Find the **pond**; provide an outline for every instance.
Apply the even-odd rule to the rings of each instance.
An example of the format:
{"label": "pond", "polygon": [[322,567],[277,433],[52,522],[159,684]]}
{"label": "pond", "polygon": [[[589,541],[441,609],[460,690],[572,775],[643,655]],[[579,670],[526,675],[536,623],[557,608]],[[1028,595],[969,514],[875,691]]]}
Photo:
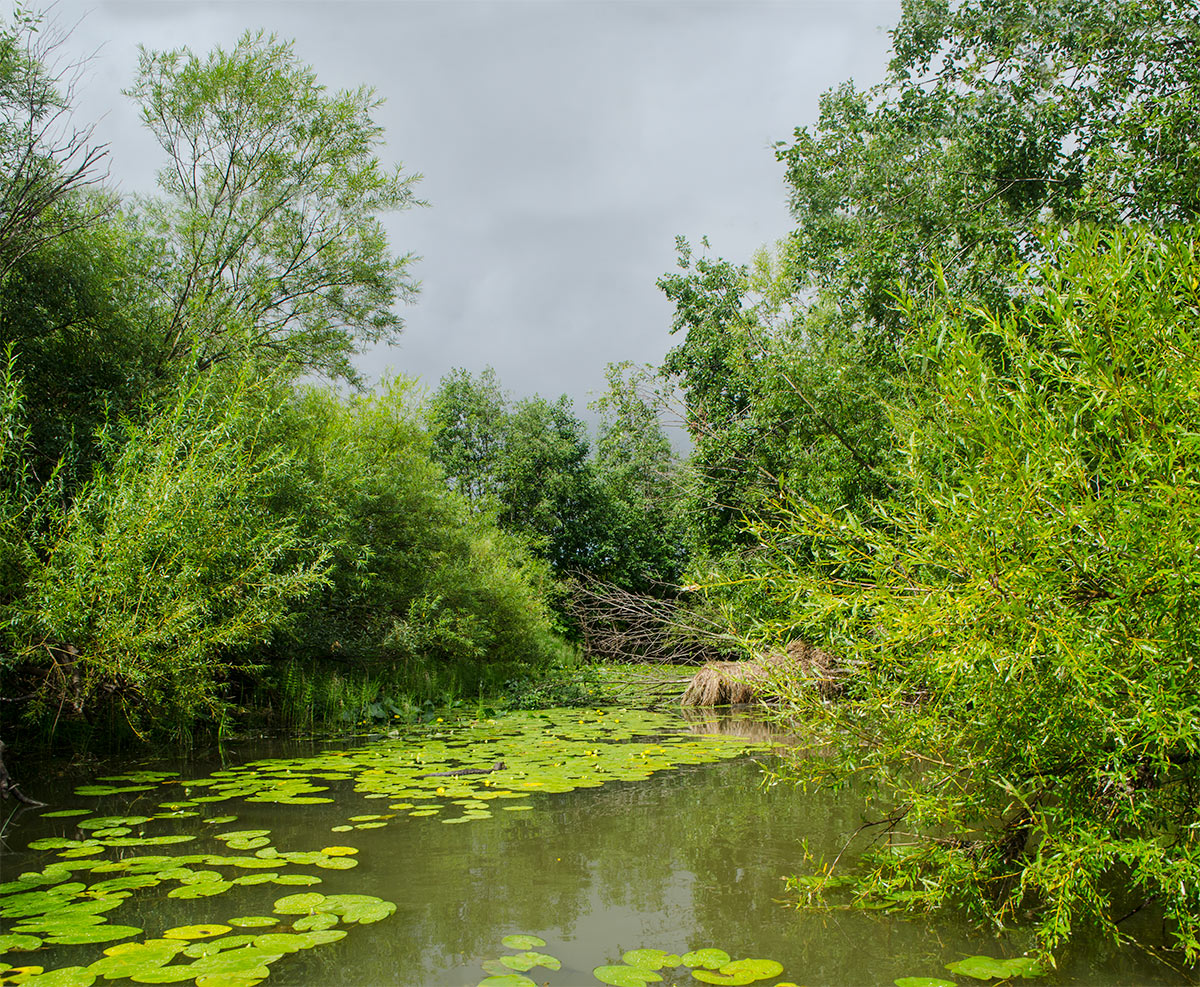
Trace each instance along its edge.
{"label": "pond", "polygon": [[[55,804],[14,815],[5,828],[0,893],[0,984],[195,983],[200,987],[268,985],[574,985],[612,983],[892,984],[896,978],[927,977],[964,985],[984,982],[945,967],[975,954],[1017,960],[1026,944],[1019,935],[998,939],[956,922],[847,911],[802,912],[786,904],[782,877],[802,869],[800,842],[834,853],[861,818],[853,792],[815,799],[784,785],[764,786],[762,764],[775,757],[762,729],[743,721],[709,722],[698,731],[677,715],[630,710],[557,710],[429,724],[387,737],[273,750],[242,748],[222,765],[137,765],[87,780],[24,777],[26,789]],[[1150,950],[1109,951],[1078,942],[1056,971],[1030,984],[1170,984],[1194,982]]]}

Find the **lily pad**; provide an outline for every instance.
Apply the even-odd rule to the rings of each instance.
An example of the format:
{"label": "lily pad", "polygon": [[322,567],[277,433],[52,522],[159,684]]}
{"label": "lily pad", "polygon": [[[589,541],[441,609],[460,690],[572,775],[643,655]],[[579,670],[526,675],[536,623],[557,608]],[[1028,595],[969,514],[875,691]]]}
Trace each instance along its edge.
{"label": "lily pad", "polygon": [[624,963],[631,966],[653,971],[661,970],[666,965],[666,960],[669,955],[665,951],[658,949],[635,949],[625,953],[622,958]]}
{"label": "lily pad", "polygon": [[396,909],[396,904],[373,896],[347,894],[328,896],[316,907],[317,911],[340,916],[343,921],[350,923],[368,924],[380,921],[394,913]]}
{"label": "lily pad", "polygon": [[1017,976],[1024,978],[1033,978],[1045,975],[1049,971],[1034,959],[1027,957],[1019,957],[1008,959],[998,959],[982,955],[978,955],[946,964],[946,968],[952,972],[971,977],[978,980],[1005,979]]}
{"label": "lily pad", "polygon": [[117,925],[104,923],[90,928],[81,928],[55,933],[45,940],[46,945],[69,945],[106,943],[140,934],[144,931],[142,928],[124,925]]}
{"label": "lily pad", "polygon": [[537,987],[536,982],[518,974],[490,975],[479,982],[478,987]]}
{"label": "lily pad", "polygon": [[651,982],[658,982],[663,979],[658,973],[638,967],[634,967],[623,965],[604,965],[594,968],[593,975],[602,983],[618,987],[644,987]]}
{"label": "lily pad", "polygon": [[534,935],[524,934],[513,934],[503,937],[501,941],[503,945],[511,949],[524,950],[532,949],[546,946],[546,941]]}
{"label": "lily pad", "polygon": [[784,966],[776,960],[747,958],[733,961],[722,966],[719,972],[724,975],[731,976],[742,976],[749,975],[756,980],[768,979],[776,977],[783,973]]}
{"label": "lily pad", "polygon": [[232,882],[223,880],[215,881],[209,881],[185,884],[168,892],[168,898],[191,899],[214,896],[224,893],[234,886]]}
{"label": "lily pad", "polygon": [[958,987],[955,982],[933,977],[903,977],[897,978],[892,982],[898,987]]}
{"label": "lily pad", "polygon": [[194,940],[211,938],[232,931],[229,925],[210,923],[176,927],[162,933],[162,937],[166,939],[173,939]]}
{"label": "lily pad", "polygon": [[96,981],[96,976],[88,967],[73,966],[42,972],[20,982],[31,987],[90,987]]}
{"label": "lily pad", "polygon": [[500,958],[500,962],[507,967],[518,972],[526,972],[536,966],[541,966],[551,970],[560,970],[561,962],[556,958],[547,954],[534,951],[526,951],[512,956],[505,956]]}
{"label": "lily pad", "polygon": [[274,906],[276,912],[285,915],[299,915],[308,914],[316,910],[317,906],[325,901],[326,896],[318,893],[301,893],[287,896],[277,899]]}
{"label": "lily pad", "polygon": [[329,913],[318,912],[310,915],[300,917],[293,922],[293,928],[298,931],[318,931],[334,927],[339,923],[339,916]]}
{"label": "lily pad", "polygon": [[725,965],[731,962],[732,958],[724,950],[713,948],[703,948],[698,950],[690,951],[681,957],[682,965],[694,968],[701,967],[710,970],[718,970]]}
{"label": "lily pad", "polygon": [[279,924],[279,918],[270,916],[242,916],[228,919],[227,918],[228,925],[240,928],[253,928],[273,926]]}
{"label": "lily pad", "polygon": [[725,985],[729,987],[745,987],[758,979],[755,975],[749,972],[744,972],[727,974],[702,968],[693,970],[692,975],[693,979],[706,984]]}
{"label": "lily pad", "polygon": [[30,951],[38,949],[42,944],[42,940],[38,937],[30,935],[8,934],[0,934],[0,954],[19,951]]}

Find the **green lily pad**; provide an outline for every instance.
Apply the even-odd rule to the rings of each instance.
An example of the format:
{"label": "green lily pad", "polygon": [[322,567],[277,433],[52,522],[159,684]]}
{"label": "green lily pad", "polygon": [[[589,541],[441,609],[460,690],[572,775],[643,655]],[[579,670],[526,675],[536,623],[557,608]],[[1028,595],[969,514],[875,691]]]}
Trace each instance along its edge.
{"label": "green lily pad", "polygon": [[293,928],[298,931],[320,931],[337,925],[339,921],[338,916],[330,913],[320,912],[300,917],[293,922]]}
{"label": "green lily pad", "polygon": [[1044,975],[1048,972],[1046,968],[1030,957],[1020,957],[1008,959],[998,959],[982,955],[978,955],[946,964],[946,968],[952,972],[982,980],[997,978],[1005,979],[1017,976],[1025,978],[1032,978]]}
{"label": "green lily pad", "polygon": [[532,949],[546,946],[546,941],[536,936],[527,934],[513,934],[503,937],[501,941],[503,945],[511,949],[524,950]]}
{"label": "green lily pad", "polygon": [[660,949],[635,949],[625,953],[622,958],[623,962],[630,966],[653,971],[660,970],[667,965],[666,960],[670,954]]}
{"label": "green lily pad", "polygon": [[38,937],[30,935],[6,934],[0,934],[0,954],[11,952],[37,950],[42,944],[42,940]]}
{"label": "green lily pad", "polygon": [[958,987],[955,982],[933,977],[903,977],[897,978],[892,982],[898,987]]}
{"label": "green lily pad", "polygon": [[681,957],[682,965],[694,968],[701,967],[710,970],[718,970],[725,965],[731,962],[732,958],[723,950],[712,948],[704,948],[698,950],[690,951]]}
{"label": "green lily pad", "polygon": [[78,828],[85,830],[101,830],[116,827],[128,827],[142,825],[150,821],[150,817],[142,816],[108,816],[104,817],[96,817],[77,823]]}
{"label": "green lily pad", "polygon": [[92,810],[88,809],[64,809],[50,812],[42,813],[42,818],[65,818],[91,814]]}
{"label": "green lily pad", "polygon": [[477,987],[537,987],[535,981],[515,973],[489,976],[480,981]]}
{"label": "green lily pad", "polygon": [[233,884],[244,886],[252,886],[274,882],[280,875],[274,872],[244,875],[233,879]]}
{"label": "green lily pad", "polygon": [[756,980],[775,978],[783,973],[784,966],[776,960],[747,958],[733,961],[722,966],[719,972],[724,975],[731,976],[741,976],[750,975]]}
{"label": "green lily pad", "polygon": [[261,933],[226,935],[211,939],[188,943],[182,951],[183,955],[193,958],[201,958],[213,955],[224,950],[237,949],[251,944]]}
{"label": "green lily pad", "polygon": [[45,940],[46,945],[63,945],[92,944],[110,942],[140,934],[145,930],[138,927],[122,925],[116,925],[104,923],[90,928],[78,928],[71,931],[56,932]]}
{"label": "green lily pad", "polygon": [[593,975],[602,983],[618,987],[645,987],[649,983],[662,981],[662,977],[658,973],[641,968],[624,965],[603,965],[594,968]]}
{"label": "green lily pad", "polygon": [[116,979],[129,977],[162,967],[183,949],[186,944],[182,941],[175,942],[162,940],[154,940],[144,943],[123,943],[119,951],[115,950],[87,967],[90,971],[107,979]]}
{"label": "green lily pad", "polygon": [[316,910],[317,906],[326,900],[326,896],[318,893],[301,893],[283,897],[275,901],[274,908],[277,913],[287,915],[299,915],[308,914]]}
{"label": "green lily pad", "polygon": [[184,884],[168,892],[168,898],[191,899],[214,896],[224,893],[234,886],[231,881],[222,880],[214,881],[210,880],[201,882]]}
{"label": "green lily pad", "polygon": [[162,938],[169,939],[181,939],[186,940],[207,939],[233,931],[229,925],[210,923],[175,927],[162,933]]}
{"label": "green lily pad", "polygon": [[380,921],[394,913],[396,909],[395,904],[373,896],[347,894],[327,896],[316,908],[317,911],[340,916],[342,920],[349,923],[368,924]]}
{"label": "green lily pad", "polygon": [[500,957],[500,963],[513,970],[520,972],[527,972],[535,966],[541,966],[551,970],[557,970],[561,968],[561,962],[556,958],[547,954],[534,951],[527,951],[511,956]]}
{"label": "green lily pad", "polygon": [[253,987],[262,982],[263,978],[243,976],[234,974],[209,974],[196,978],[196,987]]}
{"label": "green lily pad", "polygon": [[96,974],[92,973],[89,968],[78,966],[71,966],[48,971],[35,975],[21,981],[22,984],[31,987],[90,987],[96,981]]}
{"label": "green lily pad", "polygon": [[283,886],[310,886],[322,883],[322,879],[314,875],[302,874],[287,874],[285,873],[272,880],[272,883]]}
{"label": "green lily pad", "polygon": [[693,970],[692,975],[693,979],[703,983],[719,985],[726,985],[726,987],[745,987],[759,978],[748,972],[726,974],[701,968]]}
{"label": "green lily pad", "polygon": [[273,926],[279,924],[279,918],[270,916],[242,916],[228,919],[227,918],[228,925],[240,928],[253,928]]}

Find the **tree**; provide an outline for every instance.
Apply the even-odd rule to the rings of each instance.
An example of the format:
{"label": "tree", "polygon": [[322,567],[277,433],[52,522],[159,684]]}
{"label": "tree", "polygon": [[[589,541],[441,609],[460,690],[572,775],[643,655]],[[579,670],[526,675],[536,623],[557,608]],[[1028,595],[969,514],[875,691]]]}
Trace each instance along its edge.
{"label": "tree", "polygon": [[537,396],[514,401],[501,389],[493,371],[488,367],[477,378],[460,368],[444,377],[430,402],[429,418],[434,458],[444,466],[454,488],[470,498],[476,510],[492,514],[503,530],[523,536],[536,554],[547,561],[561,579],[576,569],[590,569],[596,545],[595,482],[585,425],[575,415],[565,394],[553,403]]}
{"label": "tree", "polygon": [[688,463],[691,486],[688,509],[696,552],[713,556],[752,544],[742,518],[771,512],[782,487],[799,488],[830,508],[857,505],[887,489],[886,421],[878,398],[890,385],[858,348],[846,344],[840,334],[823,331],[833,319],[827,308],[792,304],[787,270],[777,271],[764,251],[752,269],[722,259],[694,258],[689,243],[679,238],[679,271],[662,277],[657,285],[676,306],[671,332],[683,337],[665,358],[660,373],[682,391],[686,424],[694,445]]}
{"label": "tree", "polygon": [[307,536],[328,550],[330,582],[301,605],[297,632],[277,648],[280,666],[299,658],[332,658],[375,673],[387,670],[413,686],[422,674],[447,667],[457,669],[462,684],[478,679],[488,667],[540,667],[555,650],[543,593],[544,567],[534,562],[515,538],[503,536],[487,513],[472,513],[464,496],[447,487],[445,475],[430,457],[432,444],[413,396],[414,381],[397,379],[384,382],[373,394],[344,399],[329,389],[306,389],[297,393],[280,418],[276,441],[290,452],[291,468],[285,482],[279,484],[272,509],[293,518]]}
{"label": "tree", "polygon": [[475,378],[465,369],[456,368],[444,377],[428,403],[428,418],[433,444],[432,456],[441,464],[453,486],[479,511],[493,505],[499,492],[498,461],[504,445],[508,398],[501,388],[492,368],[487,367]]}
{"label": "tree", "polygon": [[417,288],[408,271],[413,256],[392,257],[378,216],[419,204],[412,189],[420,176],[384,167],[375,155],[383,134],[370,115],[380,102],[369,88],[328,94],[288,45],[261,33],[244,35],[230,52],[217,49],[202,59],[186,49],[164,52],[142,51],[138,82],[127,92],[141,103],[143,120],[169,158],[158,180],[166,197],[145,206],[145,222],[162,240],[169,259],[159,285],[170,311],[157,354],[162,364],[186,359],[202,370],[225,362],[249,360],[357,381],[350,357],[364,343],[395,338],[402,326],[393,303],[412,297]]}
{"label": "tree", "polygon": [[598,527],[599,545],[590,574],[628,590],[659,593],[680,583],[688,556],[680,466],[660,422],[654,398],[641,393],[650,381],[650,370],[626,362],[606,367],[609,390],[591,405],[600,415],[594,457],[596,480],[605,521]]}
{"label": "tree", "polygon": [[844,698],[827,705],[798,677],[785,687],[788,716],[803,716],[811,744],[796,769],[810,782],[856,771],[882,810],[869,825],[886,834],[852,875],[821,868],[793,885],[815,898],[849,883],[856,899],[907,910],[953,904],[998,927],[1032,914],[1041,948],[1051,950],[1087,927],[1120,941],[1122,915],[1156,902],[1189,963],[1200,957],[1200,842],[1197,837],[1200,748],[1200,614],[1197,610],[1200,471],[1198,236],[1195,227],[1160,236],[1141,230],[1098,231],[1080,227],[1041,243],[1046,261],[1016,273],[1018,296],[999,310],[972,309],[953,295],[943,296],[932,319],[916,301],[905,307],[933,373],[933,389],[893,406],[903,485],[893,497],[854,514],[827,512],[795,496],[786,519],[759,528],[766,570],[755,586],[789,608],[788,632],[824,641],[844,662]]}
{"label": "tree", "polygon": [[[164,380],[156,359],[156,343],[163,319],[146,275],[161,259],[154,245],[119,215],[76,225],[17,258],[0,284],[0,337],[12,344],[24,385],[24,409],[29,432],[25,456],[34,476],[44,482],[57,471],[57,482],[68,499],[89,474],[100,450],[95,437],[109,421],[125,416],[135,420],[150,412],[143,399],[160,391]],[[85,216],[91,212],[84,196],[76,196],[76,202],[61,209],[79,208]]]}
{"label": "tree", "polygon": [[92,144],[92,129],[70,124],[70,99],[77,65],[60,66],[55,59],[65,37],[41,16],[17,3],[10,21],[0,24],[0,284],[19,258],[58,236],[86,226],[107,213],[112,204],[98,197],[83,200],[89,208],[61,208],[76,201],[75,193],[104,179],[100,165],[107,152],[103,146]]}
{"label": "tree", "polygon": [[913,294],[932,291],[931,264],[939,263],[952,290],[990,304],[1002,304],[1010,282],[1012,258],[1037,259],[1040,226],[1060,227],[1075,221],[1170,223],[1200,216],[1200,148],[1197,144],[1200,20],[1195,0],[1060,0],[1031,6],[1010,0],[905,0],[886,81],[871,91],[861,91],[846,83],[824,95],[816,128],[797,128],[791,141],[778,144],[797,224],[785,252],[796,293],[817,292],[835,301],[839,330],[858,338],[879,359],[895,370],[902,324],[894,312],[893,294],[902,284]]}

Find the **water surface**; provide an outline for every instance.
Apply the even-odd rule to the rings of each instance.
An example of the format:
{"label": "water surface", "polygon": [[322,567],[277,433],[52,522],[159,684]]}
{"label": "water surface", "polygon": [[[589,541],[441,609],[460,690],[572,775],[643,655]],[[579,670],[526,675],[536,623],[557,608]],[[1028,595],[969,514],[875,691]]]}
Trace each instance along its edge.
{"label": "water surface", "polygon": [[[480,963],[508,954],[500,939],[516,932],[540,936],[563,967],[526,974],[540,985],[596,984],[590,971],[640,947],[676,952],[716,946],[736,957],[764,957],[782,962],[785,973],[763,984],[889,984],[898,976],[940,976],[966,984],[979,982],[947,974],[944,964],[971,955],[1014,956],[1028,943],[1018,933],[998,939],[948,918],[915,920],[858,911],[804,912],[786,902],[782,877],[802,870],[801,840],[819,852],[835,852],[860,822],[860,802],[852,792],[813,799],[783,785],[764,787],[762,766],[775,756],[761,746],[743,754],[738,738],[715,742],[726,747],[655,746],[642,728],[603,737],[590,731],[606,714],[588,714],[576,728],[573,712],[524,722],[523,731],[432,725],[433,736],[322,745],[274,761],[248,746],[222,767],[191,764],[137,792],[78,797],[71,778],[24,786],[56,804],[12,819],[5,834],[3,878],[81,860],[27,845],[47,836],[94,838],[75,818],[48,818],[44,813],[72,805],[106,814],[151,817],[134,831],[195,837],[176,846],[105,848],[84,861],[129,859],[148,854],[234,853],[218,840],[221,832],[269,831],[269,845],[252,850],[280,863],[276,870],[319,878],[315,885],[240,884],[201,899],[171,897],[172,883],[137,889],[105,918],[144,929],[147,939],[175,926],[271,913],[277,899],[298,892],[369,894],[396,904],[396,912],[379,922],[346,925],[342,940],[286,955],[271,964],[268,985],[474,985],[486,976]],[[1061,969],[1034,984],[1170,984],[1194,982],[1151,950],[1106,951],[1082,941],[1063,957]],[[108,944],[54,946],[0,957],[12,966],[87,966]],[[333,869],[269,856],[334,847],[355,850],[351,869]],[[412,780],[420,773],[493,763],[505,758],[506,770],[489,775]],[[86,870],[69,875],[81,884],[102,879]],[[761,740],[763,731],[743,725],[739,730]],[[687,726],[679,722],[671,734],[681,741]],[[227,879],[240,871],[215,865]]]}

